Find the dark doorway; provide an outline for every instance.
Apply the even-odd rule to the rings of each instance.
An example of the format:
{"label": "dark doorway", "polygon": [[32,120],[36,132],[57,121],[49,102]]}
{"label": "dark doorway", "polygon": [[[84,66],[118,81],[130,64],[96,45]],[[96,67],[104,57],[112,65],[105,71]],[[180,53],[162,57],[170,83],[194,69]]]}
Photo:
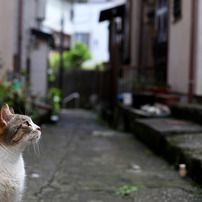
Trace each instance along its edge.
{"label": "dark doorway", "polygon": [[154,54],[155,68],[155,78],[157,81],[158,82],[166,82],[167,80],[167,60],[168,40],[168,23],[169,5],[169,1],[167,0],[156,0],[155,20],[155,35],[153,47]]}

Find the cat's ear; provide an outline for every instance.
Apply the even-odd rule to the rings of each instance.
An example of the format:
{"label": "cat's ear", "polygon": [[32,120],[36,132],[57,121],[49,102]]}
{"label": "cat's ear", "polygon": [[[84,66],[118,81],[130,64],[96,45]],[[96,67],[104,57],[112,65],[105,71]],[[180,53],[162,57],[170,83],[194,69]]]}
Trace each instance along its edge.
{"label": "cat's ear", "polygon": [[11,113],[14,114],[15,114],[14,109],[11,107],[9,107]]}
{"label": "cat's ear", "polygon": [[12,114],[10,110],[8,105],[6,104],[4,104],[1,110],[0,115],[0,125],[3,126],[7,125],[7,124],[9,121]]}

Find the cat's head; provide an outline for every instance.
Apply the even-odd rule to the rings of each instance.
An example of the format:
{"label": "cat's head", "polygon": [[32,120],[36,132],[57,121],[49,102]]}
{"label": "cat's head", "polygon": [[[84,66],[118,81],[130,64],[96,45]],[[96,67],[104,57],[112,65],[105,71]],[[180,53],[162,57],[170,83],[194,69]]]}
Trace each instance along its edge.
{"label": "cat's head", "polygon": [[39,140],[41,135],[41,131],[40,127],[33,123],[33,122],[30,117],[24,115],[16,114],[14,112],[13,108],[10,107],[6,104],[5,103],[1,109],[0,116],[0,144],[2,144],[8,146],[20,145],[23,147],[31,143],[35,143]]}

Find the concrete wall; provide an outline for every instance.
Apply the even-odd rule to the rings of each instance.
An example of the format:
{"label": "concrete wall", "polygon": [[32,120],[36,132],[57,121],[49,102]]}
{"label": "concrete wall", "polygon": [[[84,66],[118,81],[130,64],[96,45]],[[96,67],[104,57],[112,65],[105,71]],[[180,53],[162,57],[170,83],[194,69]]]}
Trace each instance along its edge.
{"label": "concrete wall", "polygon": [[178,92],[181,93],[187,93],[188,91],[188,83],[189,69],[190,47],[190,31],[191,9],[191,5],[192,1],[188,0],[183,0],[182,3],[182,18],[176,22],[173,21],[172,12],[172,1],[170,1],[170,12],[169,22],[170,26],[169,29],[168,50],[168,82],[171,86],[172,91]]}
{"label": "concrete wall", "polygon": [[5,0],[0,0],[0,27],[0,58],[3,60],[4,64],[2,69],[0,69],[0,80],[4,74],[5,75],[8,70],[12,70],[13,68],[13,61],[14,47],[16,31],[15,28],[16,6],[17,8],[16,2],[15,0],[3,1]]}
{"label": "concrete wall", "polygon": [[40,96],[44,96],[46,95],[47,87],[47,71],[48,51],[48,45],[47,41],[40,40],[35,37],[37,36],[31,36],[30,32],[32,28],[40,29],[40,25],[38,24],[37,19],[39,18],[43,19],[45,16],[45,6],[46,2],[45,0],[41,1],[30,0],[28,1],[24,1],[23,26],[23,31],[22,54],[22,67],[20,68],[26,69],[27,67],[27,60],[29,57],[30,61],[30,77],[31,89],[33,94],[37,94]]}
{"label": "concrete wall", "polygon": [[47,76],[48,58],[48,49],[47,42],[39,40],[36,40],[32,47],[32,50],[30,54],[31,61],[29,62],[31,63],[30,80],[32,93],[37,94],[41,96],[46,96],[47,90]]}
{"label": "concrete wall", "polygon": [[[34,1],[36,0],[31,0],[27,1],[24,1],[23,8],[22,36],[22,55],[21,68],[26,70],[27,66],[27,58],[30,58],[31,62],[30,69],[31,74],[30,79],[32,86],[33,93],[38,93],[42,96],[46,96],[47,84],[47,66],[48,46],[47,42],[43,41],[35,41],[31,38],[30,31],[31,28],[38,28],[37,18],[43,18],[45,15],[45,6],[46,0]],[[0,0],[0,23],[1,27],[0,32],[0,57],[4,63],[3,69],[0,69],[0,79],[9,71],[13,71],[13,57],[17,52],[17,39],[18,27],[18,1],[14,0],[4,1],[5,0]],[[36,47],[36,42],[38,44]]]}

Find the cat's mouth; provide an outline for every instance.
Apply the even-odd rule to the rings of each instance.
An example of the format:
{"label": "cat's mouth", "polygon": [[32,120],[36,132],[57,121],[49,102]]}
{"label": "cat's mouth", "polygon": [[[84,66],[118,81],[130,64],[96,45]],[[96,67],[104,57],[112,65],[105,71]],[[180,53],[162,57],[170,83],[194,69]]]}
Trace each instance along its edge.
{"label": "cat's mouth", "polygon": [[39,140],[41,136],[41,132],[40,131],[38,132],[36,134],[34,133],[32,137],[29,138],[31,139],[29,139],[31,143],[37,143]]}

